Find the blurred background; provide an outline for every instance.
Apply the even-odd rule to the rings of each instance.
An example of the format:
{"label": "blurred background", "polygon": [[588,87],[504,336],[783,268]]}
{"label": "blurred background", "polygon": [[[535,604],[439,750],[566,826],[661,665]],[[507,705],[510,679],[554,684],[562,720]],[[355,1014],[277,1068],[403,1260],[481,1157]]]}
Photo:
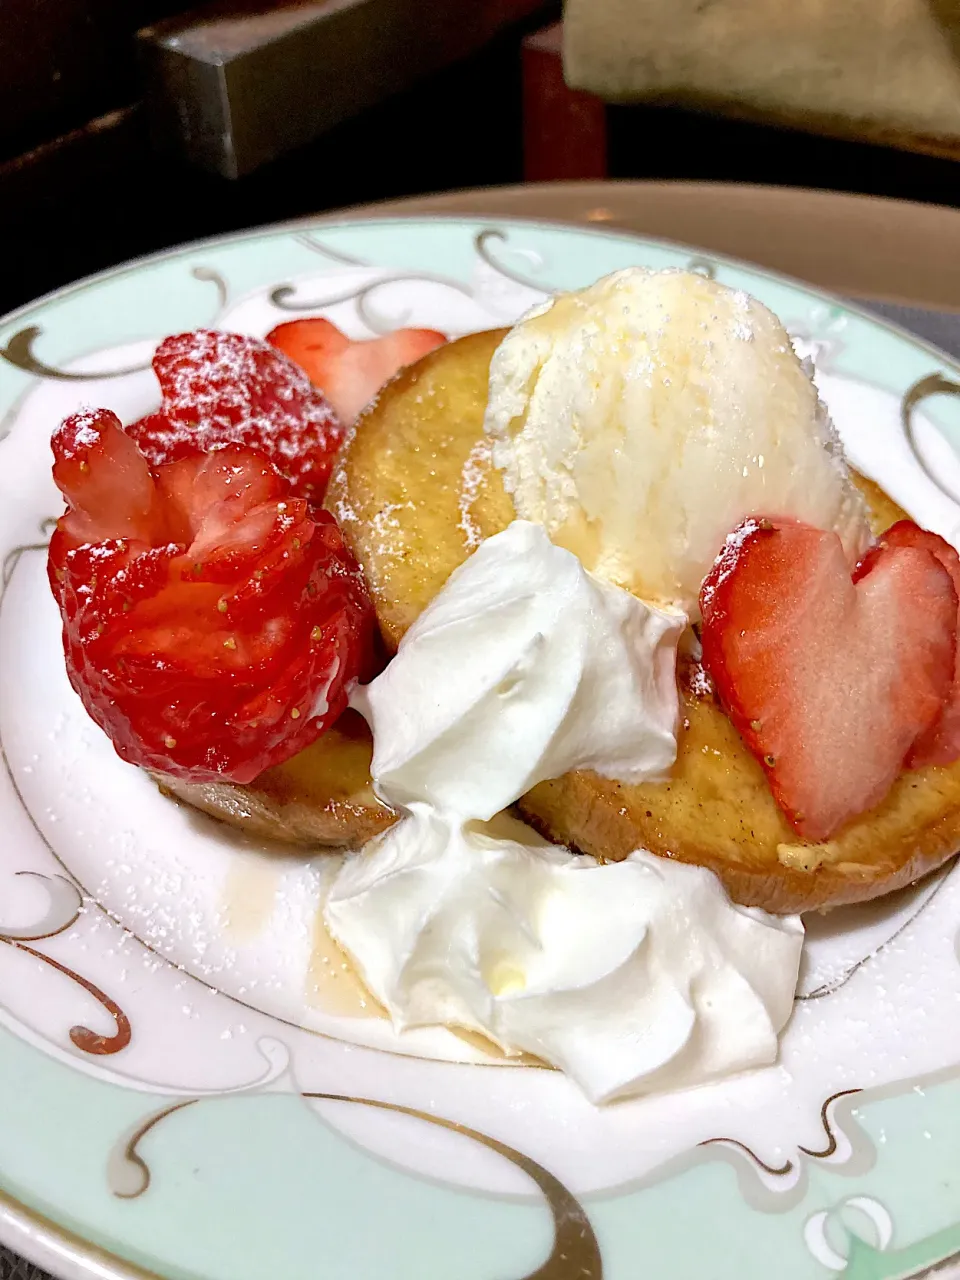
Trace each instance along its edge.
{"label": "blurred background", "polygon": [[190,7],[178,0],[1,0],[0,19],[0,234],[6,249],[0,276],[0,313],[86,273],[189,239],[355,204],[468,187],[576,179],[688,179],[822,188],[960,206],[960,4],[955,0],[792,0],[568,0],[567,6],[528,0],[258,0]]}

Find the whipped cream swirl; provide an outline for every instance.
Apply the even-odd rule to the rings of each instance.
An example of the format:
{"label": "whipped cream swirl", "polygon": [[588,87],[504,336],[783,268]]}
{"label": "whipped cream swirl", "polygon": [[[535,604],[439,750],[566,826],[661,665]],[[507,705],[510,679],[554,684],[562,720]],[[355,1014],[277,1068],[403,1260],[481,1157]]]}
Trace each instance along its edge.
{"label": "whipped cream swirl", "polygon": [[605,865],[548,844],[522,823],[498,813],[537,782],[580,767],[631,782],[661,778],[675,757],[678,707],[675,674],[677,643],[686,621],[594,579],[571,553],[552,545],[541,527],[518,521],[480,546],[410,629],[388,669],[353,700],[372,725],[375,742],[373,774],[377,794],[406,813],[398,824],[343,864],[325,903],[325,923],[399,1028],[443,1023],[481,1032],[509,1054],[528,1052],[568,1073],[594,1102],[700,1081],[776,1059],[777,1037],[791,1010],[803,937],[801,922],[733,906],[711,872],[638,851],[622,863]]}
{"label": "whipped cream swirl", "polygon": [[675,760],[678,713],[675,654],[686,616],[657,609],[589,575],[574,555],[552,545],[541,525],[516,520],[506,531],[485,541],[457,571],[404,637],[396,657],[377,680],[355,694],[353,703],[369,721],[374,734],[373,776],[378,792],[396,806],[420,800],[467,818],[492,818],[537,782],[582,767],[628,783],[664,778]]}

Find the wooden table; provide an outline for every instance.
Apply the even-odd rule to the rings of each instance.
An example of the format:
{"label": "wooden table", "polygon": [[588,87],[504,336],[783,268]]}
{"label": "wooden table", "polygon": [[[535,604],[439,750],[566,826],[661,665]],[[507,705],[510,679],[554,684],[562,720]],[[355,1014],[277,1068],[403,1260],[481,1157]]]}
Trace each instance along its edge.
{"label": "wooden table", "polygon": [[681,242],[755,262],[841,294],[910,306],[960,312],[960,211],[941,206],[800,189],[742,185],[675,182],[600,181],[534,184],[433,195],[346,210],[334,216],[381,216],[424,213],[517,216],[615,228]]}

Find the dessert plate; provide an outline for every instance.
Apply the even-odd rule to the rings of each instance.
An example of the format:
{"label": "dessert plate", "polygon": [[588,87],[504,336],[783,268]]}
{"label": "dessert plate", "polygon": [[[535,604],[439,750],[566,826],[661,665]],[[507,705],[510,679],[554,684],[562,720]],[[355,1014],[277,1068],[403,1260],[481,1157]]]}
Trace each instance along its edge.
{"label": "dessert plate", "polygon": [[322,313],[355,338],[411,324],[458,334],[508,324],[552,290],[579,287],[625,265],[690,267],[751,292],[779,314],[806,355],[853,461],[921,522],[957,543],[960,532],[960,370],[944,355],[886,324],[791,281],[660,241],[532,223],[434,219],[301,223],[200,243],[114,270],[51,295],[0,322],[0,740],[0,1240],[59,1275],[249,1280],[260,1276],[442,1280],[619,1280],[697,1275],[729,1279],[775,1275],[880,1280],[921,1275],[960,1252],[956,1154],[960,1133],[960,872],[953,867],[893,898],[809,920],[801,985],[777,1066],[691,1090],[594,1109],[561,1074],[498,1060],[483,1045],[441,1030],[399,1036],[374,1012],[315,921],[330,860],[252,844],[162,797],[143,774],[121,762],[69,689],[62,662],[57,612],[44,581],[44,541],[61,505],[50,477],[49,433],[79,405],[107,405],[128,421],[156,407],[150,355],[164,335],[205,324],[262,335],[281,320]]}

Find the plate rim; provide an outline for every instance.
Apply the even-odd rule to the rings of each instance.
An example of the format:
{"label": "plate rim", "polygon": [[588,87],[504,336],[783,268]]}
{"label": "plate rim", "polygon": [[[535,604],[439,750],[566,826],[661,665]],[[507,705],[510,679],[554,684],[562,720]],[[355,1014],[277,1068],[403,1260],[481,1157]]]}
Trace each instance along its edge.
{"label": "plate rim", "polygon": [[[960,359],[901,325],[840,294],[784,272],[696,244],[619,228],[614,229],[519,214],[497,217],[474,214],[427,213],[418,215],[376,214],[374,205],[371,215],[356,212],[353,216],[344,216],[349,210],[307,215],[181,242],[163,249],[127,260],[52,289],[0,316],[0,329],[20,319],[33,309],[58,301],[93,285],[124,276],[195,249],[200,250],[291,232],[319,225],[335,228],[396,224],[406,225],[427,223],[513,225],[570,231],[589,238],[635,241],[674,251],[689,251],[734,269],[745,269],[792,288],[821,301],[835,303],[850,313],[890,333],[910,346],[927,351],[960,378]],[[920,306],[921,310],[940,311]]]}
{"label": "plate rim", "polygon": [[[88,1280],[91,1276],[101,1280],[165,1280],[160,1274],[142,1267],[64,1227],[0,1188],[0,1243],[17,1257],[61,1280]],[[59,1249],[53,1246],[52,1241],[60,1245]]]}

